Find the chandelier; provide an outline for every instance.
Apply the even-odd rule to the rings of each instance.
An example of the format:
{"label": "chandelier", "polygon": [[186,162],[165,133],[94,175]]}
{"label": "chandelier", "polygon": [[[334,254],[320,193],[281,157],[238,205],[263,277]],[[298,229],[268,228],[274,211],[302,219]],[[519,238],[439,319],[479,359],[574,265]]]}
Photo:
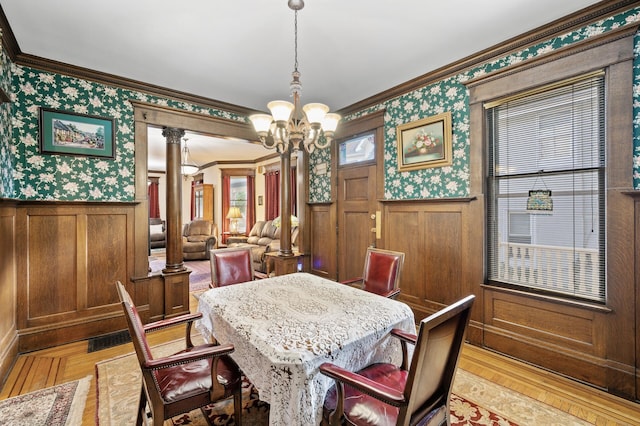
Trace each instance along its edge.
{"label": "chandelier", "polygon": [[297,41],[297,14],[304,6],[304,0],[288,0],[288,7],[295,11],[294,26],[294,53],[294,64],[293,79],[290,85],[291,96],[293,97],[293,103],[280,100],[270,102],[266,105],[272,114],[256,114],[249,117],[260,139],[265,147],[271,149],[275,147],[280,154],[291,150],[298,151],[303,147],[308,153],[312,153],[316,148],[325,148],[329,146],[332,140],[340,118],[339,114],[329,113],[329,106],[319,103],[310,103],[303,106],[301,114],[299,103],[301,92],[300,74],[298,70]]}
{"label": "chandelier", "polygon": [[183,138],[184,144],[182,151],[182,155],[180,169],[181,167],[181,173],[186,179],[188,175],[192,175],[198,172],[199,166],[192,160],[187,144],[187,138]]}

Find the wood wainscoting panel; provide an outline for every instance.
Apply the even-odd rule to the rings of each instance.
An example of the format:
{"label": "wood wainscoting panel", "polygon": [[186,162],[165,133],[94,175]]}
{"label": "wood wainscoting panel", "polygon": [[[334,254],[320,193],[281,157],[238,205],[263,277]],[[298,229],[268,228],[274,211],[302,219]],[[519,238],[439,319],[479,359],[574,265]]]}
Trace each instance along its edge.
{"label": "wood wainscoting panel", "polygon": [[468,279],[469,259],[465,254],[468,250],[469,240],[474,234],[466,232],[465,212],[468,208],[465,202],[443,200],[426,202],[385,202],[384,221],[386,248],[406,253],[400,284],[401,292],[398,299],[412,306],[417,321],[474,292],[473,286],[480,284],[480,276],[475,283]]}
{"label": "wood wainscoting panel", "polygon": [[66,215],[58,214],[36,214],[28,216],[27,233],[23,234],[28,239],[28,270],[25,278],[27,283],[26,292],[27,307],[26,316],[21,317],[20,328],[38,325],[45,325],[58,320],[70,318],[76,310],[77,304],[77,289],[76,284],[79,278],[78,271],[78,254],[77,233],[79,225],[77,215],[73,214]]}
{"label": "wood wainscoting panel", "polygon": [[[127,262],[124,262],[121,254],[127,253],[131,248],[127,242],[126,233],[129,216],[125,214],[88,214],[87,219],[87,239],[90,243],[87,248],[86,288],[88,292],[86,296],[87,308],[89,309],[111,304],[118,303],[118,298],[114,283],[119,280],[124,283],[123,278],[129,276],[127,269]],[[103,232],[107,229],[119,230],[115,232]]]}
{"label": "wood wainscoting panel", "polygon": [[16,210],[13,205],[3,205],[0,200],[0,299],[0,305],[0,382],[1,384],[13,365],[18,354],[16,307],[16,293],[17,285],[15,248],[16,232],[15,220]]}
{"label": "wood wainscoting panel", "polygon": [[560,305],[530,298],[520,295],[513,295],[496,291],[492,291],[485,304],[485,324],[553,345],[560,345],[564,347],[593,355],[603,356],[603,342],[598,342],[598,336],[596,326],[596,312],[565,305]]}
{"label": "wood wainscoting panel", "polygon": [[134,221],[134,204],[38,202],[17,207],[16,223],[17,233],[22,238],[16,238],[17,280],[17,326],[20,352],[40,349],[115,331],[124,324],[115,286],[115,281],[128,282],[133,275]]}
{"label": "wood wainscoting panel", "polygon": [[310,207],[310,262],[309,269],[311,273],[330,279],[336,279],[337,273],[337,258],[335,249],[337,242],[335,211],[335,207],[331,204],[312,204]]}

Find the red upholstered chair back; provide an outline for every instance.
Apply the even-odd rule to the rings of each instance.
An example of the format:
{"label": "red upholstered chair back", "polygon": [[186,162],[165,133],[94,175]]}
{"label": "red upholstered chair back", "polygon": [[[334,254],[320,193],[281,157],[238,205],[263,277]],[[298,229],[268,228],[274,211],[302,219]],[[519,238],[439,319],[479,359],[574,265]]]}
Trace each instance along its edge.
{"label": "red upholstered chair back", "polygon": [[368,248],[366,253],[363,277],[363,289],[380,295],[386,296],[398,289],[399,282],[404,260],[404,253],[387,250]]}
{"label": "red upholstered chair back", "polygon": [[[422,417],[418,413],[424,413],[429,412],[439,405],[448,408],[448,404],[459,357],[465,337],[475,296],[471,295],[435,313],[421,321],[416,344],[410,367],[404,392],[408,404],[406,415],[414,419]],[[444,412],[448,414],[448,409]]]}
{"label": "red upholstered chair back", "polygon": [[254,272],[252,262],[252,253],[249,247],[237,247],[232,248],[211,250],[210,261],[211,269],[212,287],[218,287],[250,281],[254,280]]}

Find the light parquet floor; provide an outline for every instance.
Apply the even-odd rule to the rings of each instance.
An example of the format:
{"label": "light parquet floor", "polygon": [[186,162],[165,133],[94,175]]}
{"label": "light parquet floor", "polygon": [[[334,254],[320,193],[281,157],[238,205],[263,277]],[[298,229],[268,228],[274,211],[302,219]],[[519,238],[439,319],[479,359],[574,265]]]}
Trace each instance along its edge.
{"label": "light parquet floor", "polygon": [[[608,394],[593,388],[474,346],[465,345],[460,361],[460,367],[479,376],[555,407],[596,425],[640,425],[640,405]],[[95,425],[96,397],[95,363],[134,351],[131,343],[87,354],[88,341],[82,341],[22,355],[17,360],[0,393],[0,400],[92,375],[92,380],[83,417],[83,425]],[[184,328],[176,327],[168,330],[163,330],[149,335],[150,344],[155,345],[184,337]],[[191,297],[191,305],[192,313],[197,309],[196,298]]]}

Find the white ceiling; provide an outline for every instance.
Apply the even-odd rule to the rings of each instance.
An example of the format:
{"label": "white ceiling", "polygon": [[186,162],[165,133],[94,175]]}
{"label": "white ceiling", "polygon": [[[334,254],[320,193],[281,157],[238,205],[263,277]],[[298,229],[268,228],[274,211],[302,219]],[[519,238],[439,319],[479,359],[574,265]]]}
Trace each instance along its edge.
{"label": "white ceiling", "polygon": [[[257,110],[266,110],[266,102],[275,99],[287,99],[294,62],[293,11],[287,7],[287,0],[121,0],[99,1],[75,0],[1,0],[0,4],[15,35],[21,52],[197,95]],[[298,58],[303,88],[301,102],[324,102],[336,111],[429,72],[596,3],[592,0],[458,0],[436,1],[414,0],[306,0],[306,5],[298,14]]]}

